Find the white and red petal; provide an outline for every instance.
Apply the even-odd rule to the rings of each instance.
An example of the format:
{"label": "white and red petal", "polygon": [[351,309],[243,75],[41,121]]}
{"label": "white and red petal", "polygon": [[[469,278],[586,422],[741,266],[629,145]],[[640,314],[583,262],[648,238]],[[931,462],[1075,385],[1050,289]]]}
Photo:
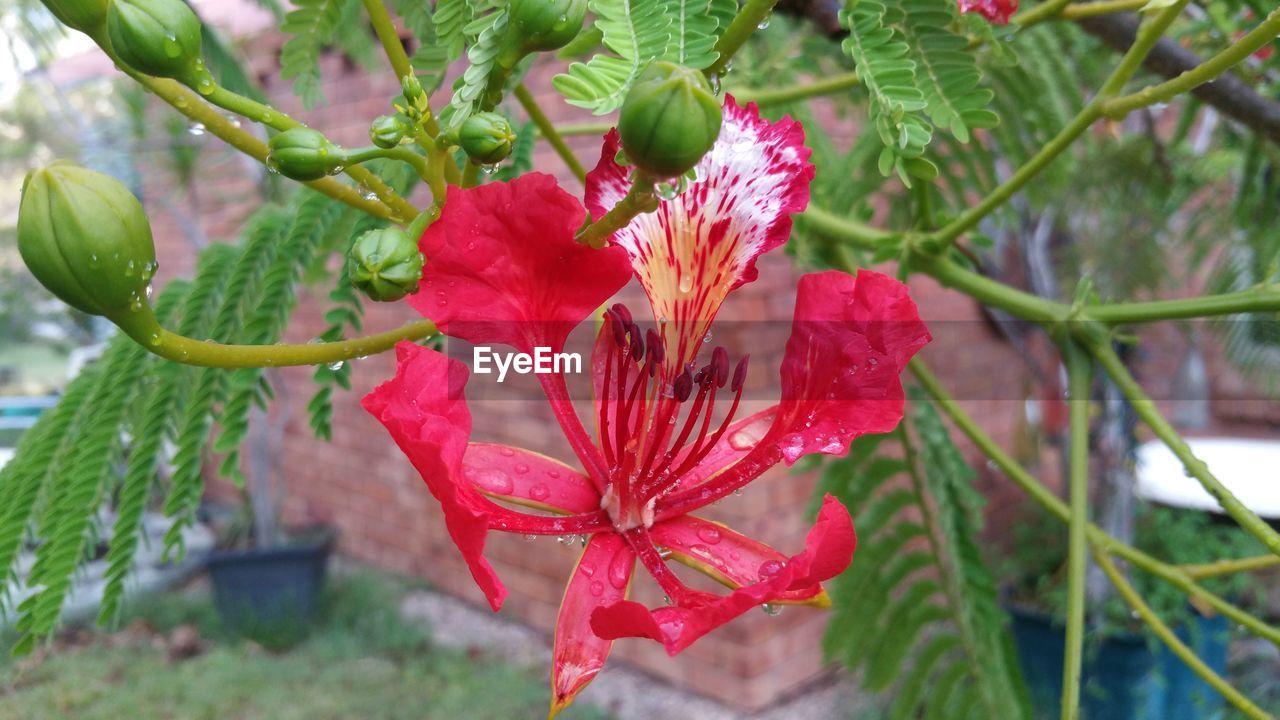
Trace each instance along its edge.
{"label": "white and red petal", "polygon": [[590,619],[595,610],[625,600],[635,563],[635,555],[626,541],[614,532],[592,535],[568,582],[556,624],[553,654],[551,718],[563,710],[603,667],[613,644],[613,640],[599,637],[590,628]]}
{"label": "white and red petal", "polygon": [[696,594],[700,603],[664,607],[651,610],[636,602],[624,600],[595,610],[591,619],[591,628],[602,638],[643,637],[661,642],[670,656],[679,653],[705,634],[761,604],[777,602],[789,592],[818,584],[842,572],[850,563],[856,544],[856,536],[848,511],[830,495],[824,498],[817,520],[807,536],[804,550],[789,559],[766,579],[742,587],[725,596],[714,596],[703,593]]}
{"label": "white and red petal", "polygon": [[500,609],[507,591],[483,554],[487,531],[492,528],[519,533],[546,534],[593,533],[608,527],[608,518],[601,510],[559,517],[545,517],[522,514],[498,505],[481,494],[464,476],[463,465],[471,429],[471,416],[463,394],[468,374],[466,366],[437,352],[406,341],[397,345],[397,374],[365,396],[362,402],[365,409],[381,422],[417,470],[442,509],[449,534],[465,560],[472,575],[494,610]]}
{"label": "white and red petal", "polygon": [[463,458],[464,474],[477,490],[486,495],[519,505],[562,514],[587,513],[600,509],[600,494],[589,478],[574,468],[548,456],[528,450],[494,443],[470,443]]}
{"label": "white and red petal", "polygon": [[[754,104],[741,107],[727,95],[721,133],[715,145],[695,169],[698,179],[677,197],[661,202],[656,212],[640,215],[614,234],[611,242],[624,249],[652,304],[654,320],[667,323],[667,372],[673,374],[694,359],[710,324],[728,292],[756,278],[755,258],[783,244],[791,232],[791,214],[806,208],[813,171],[800,122],[787,118],[775,123],[761,118]],[[599,218],[625,196],[628,185],[627,170],[614,161],[620,143],[614,130],[606,138],[599,165],[587,176],[586,203],[594,218]]]}
{"label": "white and red petal", "polygon": [[[731,588],[738,588],[769,579],[785,566],[788,559],[785,555],[763,543],[741,534],[721,524],[690,515],[655,524],[650,530],[650,536],[655,543],[668,551],[671,559],[694,569]],[[806,603],[825,606],[830,602],[819,583],[789,590],[777,597],[775,603]]]}

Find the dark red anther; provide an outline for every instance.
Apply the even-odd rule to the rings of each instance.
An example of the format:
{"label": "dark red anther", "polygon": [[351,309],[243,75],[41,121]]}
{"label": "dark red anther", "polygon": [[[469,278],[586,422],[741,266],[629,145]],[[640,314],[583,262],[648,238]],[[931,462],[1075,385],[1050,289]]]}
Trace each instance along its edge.
{"label": "dark red anther", "polygon": [[617,303],[610,308],[616,315],[623,326],[629,326],[633,323],[633,318],[629,310],[622,303]]}
{"label": "dark red anther", "polygon": [[697,385],[701,386],[706,383],[707,375],[707,368],[705,367],[698,370],[692,377],[692,381]]}
{"label": "dark red anther", "polygon": [[736,393],[741,391],[744,383],[749,359],[749,355],[744,355],[738,362],[734,372],[731,384],[731,390]]}
{"label": "dark red anther", "polygon": [[649,355],[649,361],[656,366],[661,364],[665,355],[665,349],[660,335],[651,328],[646,331],[646,348]]}
{"label": "dark red anther", "polygon": [[713,375],[717,387],[723,388],[728,379],[728,355],[726,350],[721,346],[717,346],[712,353],[712,357],[709,367],[709,375]]}
{"label": "dark red anther", "polygon": [[630,353],[632,360],[638,362],[644,357],[645,351],[644,343],[641,337],[638,326],[632,324],[629,329],[630,341]]}
{"label": "dark red anther", "polygon": [[691,397],[694,380],[687,367],[676,379],[673,384],[673,394],[678,402],[684,402]]}
{"label": "dark red anther", "polygon": [[616,343],[619,347],[627,348],[627,341],[625,336],[626,330],[626,324],[622,321],[621,316],[615,311],[619,306],[614,306],[608,313],[610,320],[611,329]]}

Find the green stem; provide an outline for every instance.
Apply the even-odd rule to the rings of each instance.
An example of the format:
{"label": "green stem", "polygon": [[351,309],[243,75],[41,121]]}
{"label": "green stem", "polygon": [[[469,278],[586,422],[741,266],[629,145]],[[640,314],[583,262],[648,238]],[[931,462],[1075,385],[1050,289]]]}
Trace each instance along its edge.
{"label": "green stem", "polygon": [[191,339],[163,329],[143,335],[126,330],[134,340],[156,355],[182,364],[230,369],[329,364],[380,353],[389,349],[402,340],[420,340],[436,333],[436,326],[429,321],[421,320],[391,331],[342,341],[291,345],[286,344],[264,345],[229,345]]}
{"label": "green stem", "polygon": [[1188,0],[1179,0],[1140,27],[1136,40],[1104,83],[1098,94],[1080,111],[1074,119],[1011,176],[976,205],[935,233],[928,236],[931,243],[944,247],[952,243],[961,235],[974,227],[985,217],[1008,200],[1061,154],[1101,116],[1105,102],[1118,92],[1141,65],[1143,60],[1173,21],[1181,12]]}
{"label": "green stem", "polygon": [[958,290],[985,304],[1008,311],[1018,317],[1044,324],[1052,324],[1065,321],[1071,315],[1071,308],[1064,304],[1053,301],[1016,289],[961,266],[946,256],[917,255],[911,260],[913,269],[919,270],[933,277],[946,287]]}
{"label": "green stem", "polygon": [[627,225],[638,215],[655,210],[658,204],[652,181],[637,171],[633,177],[631,186],[626,196],[597,221],[589,224],[579,231],[576,238],[578,242],[594,248],[602,248],[610,235]]}
{"label": "green stem", "polygon": [[1193,69],[1167,81],[1150,86],[1131,94],[1108,100],[1102,106],[1103,114],[1114,119],[1122,118],[1131,111],[1154,104],[1167,101],[1198,86],[1211,81],[1245,59],[1280,35],[1280,7],[1270,12],[1264,21],[1229,47]]}
{"label": "green stem", "polygon": [[1187,470],[1237,523],[1261,542],[1272,553],[1280,555],[1280,535],[1245,505],[1211,473],[1207,465],[1196,457],[1180,434],[1165,418],[1133,377],[1107,341],[1091,337],[1082,337],[1090,351],[1133,407],[1136,413],[1170,449]]}
{"label": "green stem", "polygon": [[1070,4],[1072,0],[1049,0],[1038,4],[1028,10],[1019,13],[1010,20],[1011,24],[1024,28],[1057,16]]}
{"label": "green stem", "polygon": [[1058,18],[1065,20],[1075,20],[1102,15],[1128,11],[1134,11],[1139,10],[1147,4],[1150,0],[1097,0],[1093,2],[1067,4],[1058,15]]}
{"label": "green stem", "polygon": [[1069,447],[1069,492],[1067,596],[1068,600],[1061,713],[1062,720],[1076,720],[1079,714],[1080,686],[1084,638],[1086,573],[1086,537],[1088,529],[1088,485],[1089,391],[1091,379],[1091,361],[1081,349],[1068,341],[1064,344],[1063,351],[1068,369],[1070,442]]}
{"label": "green stem", "polygon": [[1222,560],[1210,563],[1178,566],[1191,578],[1198,580],[1228,574],[1266,569],[1280,565],[1280,556],[1272,555],[1265,555],[1245,558]]}
{"label": "green stem", "polygon": [[780,88],[740,88],[733,91],[735,98],[741,102],[755,102],[762,107],[831,94],[855,87],[859,84],[859,76],[854,72],[847,72],[809,83]]}
{"label": "green stem", "polygon": [[747,0],[717,42],[715,48],[719,55],[716,61],[703,71],[709,77],[722,75],[733,56],[757,29],[760,24],[769,16],[778,0]]}
{"label": "green stem", "polygon": [[811,203],[801,216],[806,226],[825,236],[843,241],[863,249],[876,250],[891,242],[896,240],[899,236],[884,230],[848,218],[842,217]]}
{"label": "green stem", "polygon": [[384,4],[379,0],[362,0],[371,24],[389,62],[398,79],[413,75],[411,62],[400,40],[398,33],[390,16]]}
{"label": "green stem", "polygon": [[[242,153],[264,164],[269,150],[267,145],[208,104],[198,94],[173,80],[152,77],[130,72],[131,76],[145,88],[163,100],[191,120],[202,124],[207,131]],[[369,214],[387,220],[395,220],[397,213],[382,202],[368,199],[355,189],[332,178],[324,178],[304,183],[308,187]]]}
{"label": "green stem", "polygon": [[1090,307],[1085,311],[1088,317],[1106,323],[1138,323],[1172,319],[1198,318],[1239,313],[1280,311],[1280,288],[1270,287],[1258,287],[1234,293],[1200,297],[1137,303],[1127,303]]}
{"label": "green stem", "polygon": [[1253,703],[1200,659],[1196,653],[1178,638],[1174,632],[1163,622],[1123,576],[1105,551],[1095,548],[1094,558],[1123,598],[1158,638],[1178,657],[1199,676],[1220,693],[1234,706],[1250,718],[1257,720],[1269,720],[1273,717]]}
{"label": "green stem", "polygon": [[403,162],[411,166],[419,177],[426,181],[430,176],[432,171],[429,160],[408,147],[400,146],[389,148],[381,148],[374,146],[346,150],[345,159],[352,165],[379,158],[391,159]]}
{"label": "green stem", "polygon": [[515,96],[525,111],[544,137],[579,181],[585,184],[586,171],[567,144],[554,125],[542,110],[536,100],[522,82],[515,87]]}
{"label": "green stem", "polygon": [[[280,131],[301,127],[302,123],[287,114],[251,99],[216,85],[206,98],[213,104]],[[383,203],[392,208],[402,221],[406,222],[417,215],[419,210],[400,196],[376,174],[365,168],[353,164],[344,169],[345,174],[374,193]],[[177,107],[181,111],[186,112],[182,107]]]}
{"label": "green stem", "polygon": [[614,122],[585,122],[581,123],[568,123],[555,126],[555,130],[558,135],[565,137],[587,135],[604,135],[614,126]]}
{"label": "green stem", "polygon": [[[933,373],[918,359],[913,359],[908,366],[919,383],[960,431],[1011,480],[1034,501],[1064,522],[1069,521],[1071,511],[1066,504],[1007,453],[981,427],[946,391]],[[1280,645],[1280,631],[1197,584],[1188,574],[1112,537],[1100,528],[1090,522],[1087,533],[1090,542],[1176,587],[1189,597],[1203,602],[1256,635]]]}

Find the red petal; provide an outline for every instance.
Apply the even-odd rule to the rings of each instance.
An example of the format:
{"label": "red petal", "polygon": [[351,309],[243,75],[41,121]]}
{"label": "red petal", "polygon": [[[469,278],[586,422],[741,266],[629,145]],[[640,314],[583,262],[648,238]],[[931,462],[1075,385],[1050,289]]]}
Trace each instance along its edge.
{"label": "red petal", "polygon": [[829,494],[824,499],[817,521],[809,533],[803,551],[790,559],[768,578],[736,590],[727,596],[698,595],[705,600],[699,605],[664,607],[650,610],[638,603],[625,600],[596,610],[592,615],[591,627],[602,638],[645,637],[661,642],[671,656],[679,653],[703,635],[739,616],[757,605],[778,601],[788,592],[814,585],[837,575],[848,566],[857,542],[848,511]]}
{"label": "red petal", "polygon": [[595,609],[625,600],[634,565],[634,552],[618,534],[605,532],[591,537],[568,583],[557,621],[553,654],[551,716],[555,715],[571,703],[576,694],[588,684],[604,665],[614,641],[599,637],[591,630],[590,619]]}
{"label": "red petal", "polygon": [[904,285],[886,275],[863,269],[855,277],[835,271],[805,275],[800,280],[791,336],[787,344],[781,370],[782,395],[778,415],[769,435],[777,437],[783,457],[789,465],[803,455],[816,452],[843,455],[854,438],[864,434],[889,432],[900,422],[905,397],[899,377],[909,359],[932,339]]}
{"label": "red petal", "polygon": [[[756,278],[755,258],[785,243],[791,228],[790,214],[804,210],[809,200],[809,184],[814,174],[800,123],[787,118],[775,123],[760,118],[754,103],[740,108],[730,95],[726,97],[722,130],[714,147],[695,168],[699,179],[675,199],[663,201],[656,212],[639,216],[612,237],[615,244],[626,250],[652,304],[655,320],[668,319],[667,372],[677,372],[696,355],[712,320],[729,290]],[[594,217],[600,217],[622,199],[628,188],[627,171],[613,161],[620,144],[615,130],[607,134],[599,165],[588,176],[585,200]]]}
{"label": "red petal", "polygon": [[[904,284],[885,275],[862,269],[856,277],[837,271],[809,274],[800,279],[794,318],[781,369],[782,401],[772,411],[776,416],[768,432],[753,450],[719,473],[709,466],[700,471],[714,477],[698,486],[678,491],[658,501],[658,518],[665,519],[684,514],[723,497],[745,485],[781,460],[791,464],[807,453],[844,454],[853,440],[861,435],[888,432],[901,420],[905,400],[900,375],[908,360],[931,339]],[[750,434],[758,435],[758,423]]]}
{"label": "red petal", "polygon": [[469,189],[449,188],[445,208],[440,218],[427,229],[419,244],[425,256],[422,289],[407,299],[413,307],[437,323],[443,332],[477,344],[506,343],[528,353],[538,346],[561,350],[570,331],[627,282],[631,272],[623,251],[613,248],[595,250],[577,243],[573,238],[585,215],[580,202],[558,187],[550,175],[530,173],[510,182],[496,182]]}
{"label": "red petal", "polygon": [[[650,530],[651,540],[669,551],[672,559],[697,570],[732,588],[738,588],[768,579],[787,562],[786,556],[765,544],[736,532],[723,525],[688,514],[668,521],[655,524]],[[788,591],[777,599],[783,602],[803,602],[825,597],[821,585],[816,584]]]}
{"label": "red petal", "polygon": [[463,479],[463,459],[471,429],[471,417],[463,395],[468,371],[462,363],[407,341],[396,346],[398,365],[395,377],[379,386],[363,399],[362,405],[383,424],[423,478],[433,496],[440,503],[449,533],[494,611],[500,608],[507,592],[483,554],[487,531],[492,527],[511,532],[545,534],[593,533],[610,525],[606,514],[599,510],[563,517],[541,517],[521,514],[502,507],[485,498]]}
{"label": "red petal", "polygon": [[600,508],[600,495],[590,479],[572,467],[547,456],[524,449],[491,443],[470,443],[463,459],[463,468],[466,476],[479,491],[489,496],[536,509],[565,514],[593,512]]}
{"label": "red petal", "polygon": [[999,25],[1006,25],[1017,11],[1019,6],[1018,0],[958,0],[958,6],[961,13],[978,13],[992,23]]}

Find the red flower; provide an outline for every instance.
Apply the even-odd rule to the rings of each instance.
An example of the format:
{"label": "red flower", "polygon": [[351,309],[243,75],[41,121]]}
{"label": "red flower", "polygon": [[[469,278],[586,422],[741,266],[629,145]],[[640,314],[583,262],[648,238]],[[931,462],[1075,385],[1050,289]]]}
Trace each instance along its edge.
{"label": "red flower", "polygon": [[993,24],[1002,25],[1008,24],[1012,16],[1017,12],[1019,5],[1019,0],[958,0],[958,5],[961,13],[976,12]]}
{"label": "red flower", "polygon": [[[468,190],[450,189],[443,215],[421,238],[426,261],[422,289],[409,301],[450,335],[475,343],[506,343],[525,353],[539,346],[562,352],[568,333],[635,275],[647,291],[656,325],[645,332],[627,308],[616,304],[605,313],[592,357],[597,437],[590,436],[571,404],[562,375],[536,374],[582,470],[524,449],[470,441],[470,414],[463,396],[468,371],[460,362],[408,342],[399,346],[397,375],[366,397],[363,405],[385,425],[444,509],[448,530],[495,611],[506,591],[482,554],[488,530],[589,538],[565,592],[555,634],[552,715],[564,708],[602,667],[616,637],[652,637],[674,655],[709,631],[762,603],[828,603],[820,583],[844,570],[857,543],[849,514],[837,500],[826,497],[802,551],[791,557],[691,512],[727,496],[781,461],[791,464],[807,453],[844,454],[855,436],[890,431],[902,416],[903,396],[899,376],[906,361],[930,339],[903,284],[878,273],[816,273],[801,278],[791,335],[780,370],[782,398],[774,407],[732,423],[742,395],[746,357],[732,367],[723,347],[698,357],[712,319],[730,290],[755,278],[754,258],[786,242],[791,214],[805,208],[812,171],[799,123],[763,121],[752,106],[741,108],[728,98],[720,141],[697,168],[699,181],[618,232],[605,250],[587,249],[573,240],[585,210],[547,176],[536,174]],[[587,205],[597,218],[626,193],[626,171],[615,164],[617,133],[611,133],[587,185]],[[625,598],[638,559],[673,601],[654,611]],[[733,589],[727,596],[693,590],[675,576],[667,560],[689,565]],[[729,402],[727,417],[712,428],[715,401]],[[510,504],[555,514],[525,514]]]}

